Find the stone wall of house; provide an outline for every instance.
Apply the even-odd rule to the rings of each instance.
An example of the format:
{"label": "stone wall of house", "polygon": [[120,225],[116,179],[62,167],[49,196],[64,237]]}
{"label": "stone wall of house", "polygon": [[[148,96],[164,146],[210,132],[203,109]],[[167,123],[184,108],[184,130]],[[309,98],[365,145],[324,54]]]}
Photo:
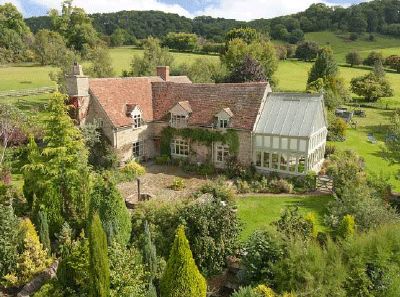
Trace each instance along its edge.
{"label": "stone wall of house", "polygon": [[111,122],[103,109],[95,97],[91,96],[90,101],[90,103],[86,117],[86,123],[93,123],[97,122],[97,124],[101,126],[102,129],[104,134],[107,138],[113,147],[114,145],[115,147],[114,131],[113,126]]}
{"label": "stone wall of house", "polygon": [[238,159],[239,163],[245,166],[250,166],[252,162],[252,133],[249,131],[238,131],[239,141],[239,148]]}
{"label": "stone wall of house", "polygon": [[117,154],[119,155],[120,159],[124,161],[129,160],[132,156],[132,151],[133,143],[139,141],[143,142],[143,157],[150,158],[154,156],[154,146],[152,128],[151,124],[147,124],[137,129],[133,129],[132,127],[117,128],[119,129],[115,132],[115,141],[114,146],[117,150]]}

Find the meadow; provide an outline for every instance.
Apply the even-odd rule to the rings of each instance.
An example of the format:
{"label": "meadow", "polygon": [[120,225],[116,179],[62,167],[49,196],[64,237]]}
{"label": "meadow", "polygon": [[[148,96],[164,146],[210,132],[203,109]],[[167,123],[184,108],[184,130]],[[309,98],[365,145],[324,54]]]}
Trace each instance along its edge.
{"label": "meadow", "polygon": [[354,51],[358,51],[362,57],[366,57],[370,51],[376,51],[381,52],[385,57],[394,54],[400,54],[400,39],[374,34],[374,40],[372,41],[368,40],[369,35],[365,34],[357,40],[353,41],[349,40],[349,33],[343,35],[332,32],[312,32],[305,35],[305,39],[308,40],[314,41],[322,46],[326,45],[331,47],[338,62],[342,64],[345,63],[345,57],[348,52]]}
{"label": "meadow", "polygon": [[313,213],[317,220],[317,228],[319,231],[323,231],[327,228],[324,225],[323,220],[326,210],[327,204],[333,199],[332,196],[323,195],[319,196],[315,195],[305,196],[266,195],[264,196],[244,196],[237,199],[238,211],[238,215],[243,224],[243,229],[240,237],[244,240],[256,230],[268,228],[273,222],[278,220],[283,210],[287,207],[295,206],[299,208],[299,212],[304,215],[309,213]]}

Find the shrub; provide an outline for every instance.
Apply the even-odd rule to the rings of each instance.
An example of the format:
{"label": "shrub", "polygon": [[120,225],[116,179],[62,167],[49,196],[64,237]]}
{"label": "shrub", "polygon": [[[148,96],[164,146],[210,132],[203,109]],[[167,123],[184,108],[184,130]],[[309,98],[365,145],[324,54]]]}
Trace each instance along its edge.
{"label": "shrub", "polygon": [[259,285],[253,290],[261,297],[278,297],[272,289],[264,285]]}
{"label": "shrub", "polygon": [[21,285],[31,280],[31,278],[46,269],[51,263],[52,259],[47,256],[46,250],[44,250],[43,246],[40,242],[39,237],[36,232],[35,228],[30,219],[23,219],[20,224],[20,229],[23,235],[22,252],[18,255],[17,266],[15,274],[8,275],[4,278],[12,285]]}
{"label": "shrub", "polygon": [[185,185],[185,181],[183,179],[179,178],[174,178],[172,185],[170,186],[172,190],[179,191],[183,190],[186,186]]}
{"label": "shrub", "polygon": [[346,55],[346,63],[351,65],[351,67],[360,65],[362,63],[362,59],[359,53],[355,51],[351,52]]}
{"label": "shrub", "polygon": [[158,165],[169,165],[171,161],[170,157],[167,155],[161,155],[163,156],[159,156],[155,158],[155,164]]}
{"label": "shrub", "polygon": [[336,146],[334,144],[328,143],[326,144],[325,153],[325,158],[328,158],[330,155],[335,154],[336,150]]}
{"label": "shrub", "polygon": [[143,296],[145,292],[145,274],[140,253],[133,247],[128,248],[114,241],[109,248],[108,252],[110,263],[110,287],[111,297],[120,297]]}
{"label": "shrub", "polygon": [[161,296],[175,297],[179,297],[183,296],[188,297],[205,297],[207,288],[206,281],[199,271],[196,265],[191,252],[188,240],[186,239],[184,227],[180,226],[177,230],[175,238],[167,264],[167,266],[160,285]]}
{"label": "shrub", "polygon": [[292,193],[293,191],[293,186],[289,181],[282,179],[273,179],[275,180],[271,180],[269,184],[269,187],[272,193],[277,193],[275,194],[284,193]]}
{"label": "shrub", "polygon": [[132,160],[131,160],[121,169],[121,173],[123,174],[125,180],[127,181],[131,181],[135,179],[137,177],[142,175],[146,173],[145,168],[136,162]]}
{"label": "shrub", "polygon": [[253,191],[253,192],[260,193],[269,193],[270,191],[269,187],[269,183],[268,179],[263,176],[260,180],[256,180],[252,182],[251,187]]}
{"label": "shrub", "polygon": [[339,237],[344,238],[342,239],[348,238],[354,235],[355,231],[355,220],[353,216],[349,215],[345,215],[342,219],[336,231],[336,235]]}
{"label": "shrub", "polygon": [[373,51],[371,52],[370,52],[368,56],[363,62],[364,65],[370,66],[374,66],[377,61],[380,61],[383,65],[384,61],[384,58],[382,54],[383,53]]}
{"label": "shrub", "polygon": [[260,297],[260,296],[253,288],[249,287],[241,287],[230,296],[232,297]]}
{"label": "shrub", "polygon": [[205,194],[211,194],[216,198],[221,199],[219,200],[230,202],[228,201],[233,201],[235,197],[235,194],[232,188],[228,185],[227,184],[225,180],[221,178],[220,178],[215,181],[210,181],[204,184],[200,189],[200,193]]}
{"label": "shrub", "polygon": [[244,180],[237,180],[236,183],[237,191],[242,194],[249,193],[251,192],[251,188],[248,182]]}
{"label": "shrub", "polygon": [[245,268],[244,275],[246,282],[256,284],[262,282],[262,283],[271,284],[273,279],[273,267],[275,263],[283,257],[284,252],[282,243],[279,237],[275,234],[269,231],[255,231],[244,244],[243,248],[244,252],[244,256],[242,258],[242,262]]}
{"label": "shrub", "polygon": [[283,235],[285,239],[294,239],[299,238],[304,241],[311,239],[314,235],[315,227],[313,222],[300,215],[298,207],[293,207],[289,208],[286,208],[283,212],[279,220],[273,223],[277,230],[279,232]]}

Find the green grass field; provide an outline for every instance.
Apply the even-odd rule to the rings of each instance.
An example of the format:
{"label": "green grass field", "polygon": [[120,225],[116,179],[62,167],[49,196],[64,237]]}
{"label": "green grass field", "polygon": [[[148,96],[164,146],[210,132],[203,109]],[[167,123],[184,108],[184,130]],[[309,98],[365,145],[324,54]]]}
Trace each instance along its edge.
{"label": "green grass field", "polygon": [[244,224],[241,236],[242,239],[246,239],[250,234],[256,230],[266,228],[273,222],[278,220],[283,210],[287,207],[294,206],[298,206],[301,213],[306,214],[311,212],[316,215],[319,230],[324,230],[325,228],[323,224],[323,217],[326,211],[326,207],[328,203],[332,198],[331,196],[267,196],[242,197],[237,199],[238,211],[238,215],[240,219]]}
{"label": "green grass field", "polygon": [[49,77],[49,73],[56,68],[50,67],[43,67],[32,65],[19,65],[11,67],[0,67],[0,91],[9,90],[16,90],[37,88],[42,87],[55,86],[54,82],[51,81]]}
{"label": "green grass field", "polygon": [[[143,55],[143,50],[130,47],[123,47],[121,48],[114,48],[110,50],[110,54],[113,61],[114,69],[117,76],[121,75],[123,70],[129,70],[132,61],[135,56]],[[178,65],[185,63],[191,64],[194,60],[199,58],[214,61],[219,61],[219,56],[215,55],[207,55],[187,53],[177,53],[173,52],[172,54],[174,57],[174,62]]]}
{"label": "green grass field", "polygon": [[328,45],[332,48],[339,63],[345,63],[345,57],[348,52],[353,51],[359,51],[362,56],[366,57],[370,51],[378,51],[383,52],[384,56],[388,56],[392,54],[399,54],[400,50],[400,39],[393,38],[385,36],[375,34],[375,41],[368,41],[368,35],[366,34],[355,41],[348,40],[349,34],[342,35],[338,35],[333,32],[312,32],[305,35],[305,39],[308,40],[314,41],[320,44],[321,46]]}

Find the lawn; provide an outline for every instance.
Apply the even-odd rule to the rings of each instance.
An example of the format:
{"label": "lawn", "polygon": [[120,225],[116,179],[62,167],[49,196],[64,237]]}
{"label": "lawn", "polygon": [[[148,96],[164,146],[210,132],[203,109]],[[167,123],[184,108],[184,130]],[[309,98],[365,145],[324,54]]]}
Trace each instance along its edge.
{"label": "lawn", "polygon": [[51,67],[44,67],[26,64],[24,65],[18,65],[11,67],[0,67],[0,91],[9,90],[31,89],[34,88],[55,86],[55,83],[51,81],[49,77],[49,73],[55,68]]}
{"label": "lawn", "polygon": [[324,230],[323,217],[326,211],[326,207],[328,203],[333,198],[330,196],[313,196],[271,196],[265,195],[267,196],[242,197],[237,199],[238,211],[238,215],[244,226],[241,234],[241,238],[244,239],[248,238],[251,233],[256,230],[266,228],[273,222],[278,220],[282,212],[286,207],[293,206],[298,206],[301,213],[306,214],[311,212],[315,214],[318,221],[318,230]]}
{"label": "lawn", "polygon": [[[396,178],[397,174],[400,169],[400,165],[391,165],[388,161],[383,158],[383,150],[387,127],[390,122],[392,111],[382,110],[368,108],[365,109],[367,117],[365,118],[354,118],[357,122],[357,129],[349,128],[347,131],[346,141],[333,143],[340,149],[351,149],[357,153],[365,159],[366,169],[369,173],[381,174],[388,178],[395,191],[400,192],[400,180]],[[377,144],[368,143],[368,133],[372,133],[377,140]]]}
{"label": "lawn", "polygon": [[367,33],[356,41],[351,41],[348,39],[349,35],[348,34],[342,35],[338,35],[333,32],[312,32],[305,35],[305,39],[314,41],[320,44],[321,46],[328,45],[332,48],[339,63],[345,63],[345,57],[348,52],[353,51],[359,51],[364,57],[367,56],[370,51],[382,51],[385,56],[395,53],[399,54],[400,44],[400,39],[393,38],[376,34],[374,34],[375,40],[369,42]]}
{"label": "lawn", "polygon": [[[110,54],[113,61],[113,64],[116,76],[120,76],[123,70],[129,70],[133,57],[143,55],[143,50],[130,47],[123,47],[119,48],[114,48],[110,49]],[[215,55],[208,55],[188,53],[179,53],[171,52],[174,57],[174,62],[178,65],[185,63],[192,63],[194,60],[199,58],[207,60],[215,61],[219,61],[219,56]]]}
{"label": "lawn", "polygon": [[[305,91],[307,81],[308,73],[313,63],[308,63],[295,60],[288,60],[280,63],[276,75],[278,82],[278,87],[280,91],[298,91],[302,92]],[[379,103],[386,105],[386,103],[391,107],[396,107],[400,108],[400,74],[391,72],[386,74],[387,77],[390,82],[395,94],[393,97],[385,98],[381,99]],[[372,70],[363,68],[353,68],[345,66],[339,66],[340,75],[345,81],[347,87],[350,88],[350,82],[352,78],[369,73]]]}

